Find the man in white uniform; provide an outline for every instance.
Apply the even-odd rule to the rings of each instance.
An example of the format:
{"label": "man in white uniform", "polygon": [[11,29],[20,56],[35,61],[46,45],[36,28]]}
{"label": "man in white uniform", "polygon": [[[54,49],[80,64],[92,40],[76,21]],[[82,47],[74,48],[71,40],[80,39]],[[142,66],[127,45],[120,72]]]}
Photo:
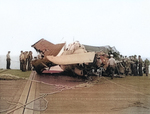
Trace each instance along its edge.
{"label": "man in white uniform", "polygon": [[111,78],[112,80],[114,76],[114,74],[116,63],[115,59],[114,59],[112,54],[109,56],[111,57],[108,62],[110,72]]}

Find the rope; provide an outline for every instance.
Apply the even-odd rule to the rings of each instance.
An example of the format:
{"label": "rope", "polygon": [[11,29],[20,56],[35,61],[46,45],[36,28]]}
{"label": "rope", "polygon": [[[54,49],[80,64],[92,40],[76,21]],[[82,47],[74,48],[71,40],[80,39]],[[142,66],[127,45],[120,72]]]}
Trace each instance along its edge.
{"label": "rope", "polygon": [[[56,84],[52,84],[46,83],[42,81],[39,81],[31,79],[26,79],[33,82],[40,83],[52,86],[55,86],[57,88],[55,89],[60,89],[60,90],[53,92],[49,93],[45,93],[41,96],[29,102],[24,104],[17,102],[16,103],[9,101],[9,105],[10,104],[16,105],[11,108],[1,111],[0,112],[0,113],[7,112],[9,113],[5,113],[8,114],[15,111],[16,110],[21,109],[19,108],[23,108],[36,111],[45,111],[47,109],[48,103],[48,101],[44,98],[48,95],[50,95],[54,94],[59,93],[65,90],[75,89],[76,87],[77,86],[70,87]],[[26,106],[33,102],[42,98],[46,103],[45,104],[45,108],[43,109],[37,110],[39,109],[33,109]],[[16,106],[18,105],[20,105],[17,109]],[[8,112],[9,110],[10,112]]]}
{"label": "rope", "polygon": [[[62,91],[66,90],[75,89],[77,86],[70,87],[56,84],[52,84],[46,83],[42,81],[33,80],[31,79],[26,79],[31,81],[33,82],[40,83],[52,86],[53,86],[57,87],[55,88],[60,90],[57,91],[48,93],[45,93],[41,96],[27,103],[23,104],[18,102],[16,103],[13,102],[13,103],[9,101],[10,104],[14,104],[16,106],[13,106],[13,107],[6,110],[0,111],[0,113],[7,112],[9,113],[6,114],[8,114],[14,111],[23,107],[23,108],[36,111],[45,111],[47,109],[48,103],[48,102],[45,98],[46,96],[51,95],[62,92]],[[35,101],[40,99],[42,98],[45,102],[45,108],[43,109],[37,110],[39,109],[34,109],[27,107],[26,106]],[[139,94],[143,95],[147,97],[150,97],[150,96],[145,94],[141,92],[135,91],[137,90],[130,89],[124,86],[119,84],[107,79],[108,78],[106,78],[102,76],[99,78],[104,78],[106,80],[116,85],[121,87],[122,88],[126,89],[130,91],[132,91]],[[14,108],[18,105],[21,105],[17,108]],[[10,112],[8,112],[9,110]]]}
{"label": "rope", "polygon": [[[21,108],[26,108],[26,109],[35,110],[35,111],[43,111],[46,110],[48,102],[47,100],[45,100],[46,101],[46,106],[44,110],[35,110],[35,109],[28,108],[26,107],[28,105],[31,103],[41,98],[43,98],[44,99],[45,96],[46,96],[46,94],[43,95],[44,96],[39,97],[29,102],[24,104],[21,103],[21,106],[18,107],[17,109],[15,105],[15,109],[12,109],[12,108],[11,109],[8,109],[3,111],[4,112],[10,111],[10,112],[7,113],[6,114],[10,114],[11,112],[14,112],[16,110]],[[11,111],[10,111],[11,110]],[[0,113],[1,113],[1,112]]]}
{"label": "rope", "polygon": [[[11,101],[7,101],[7,103],[14,105],[16,105],[11,108],[9,108],[5,110],[0,111],[0,113],[2,113],[6,112],[10,110],[12,110],[18,105],[21,104],[22,106],[22,103],[18,102],[15,103],[15,102],[12,103]],[[18,103],[19,103],[19,104],[18,104]]]}

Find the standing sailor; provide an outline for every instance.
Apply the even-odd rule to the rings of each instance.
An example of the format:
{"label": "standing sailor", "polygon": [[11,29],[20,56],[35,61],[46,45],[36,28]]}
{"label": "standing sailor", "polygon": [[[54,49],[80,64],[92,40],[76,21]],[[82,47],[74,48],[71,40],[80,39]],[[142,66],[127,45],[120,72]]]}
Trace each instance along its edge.
{"label": "standing sailor", "polygon": [[134,55],[134,61],[133,59],[134,63],[134,76],[137,76],[138,74],[138,60],[136,55]]}
{"label": "standing sailor", "polygon": [[6,56],[7,65],[6,68],[9,69],[10,69],[10,63],[11,65],[10,60],[11,62],[10,55],[10,51],[8,51],[8,54]]}
{"label": "standing sailor", "polygon": [[24,53],[25,52],[21,51],[20,58],[20,70],[24,71],[24,66],[23,68],[24,64]]}
{"label": "standing sailor", "polygon": [[32,68],[31,63],[33,58],[32,53],[32,51],[29,51],[29,53],[27,57],[28,66],[27,70],[31,70]]}
{"label": "standing sailor", "polygon": [[20,70],[22,70],[23,66],[22,68],[23,64],[23,57],[24,59],[23,55],[24,57],[23,52],[22,50],[19,57],[20,61]]}
{"label": "standing sailor", "polygon": [[145,71],[147,77],[149,73],[149,67],[150,63],[148,59],[146,57],[146,60],[144,61]]}
{"label": "standing sailor", "polygon": [[142,68],[143,64],[143,62],[140,55],[139,56],[138,58],[139,60],[138,64],[139,62],[139,76],[143,76]]}
{"label": "standing sailor", "polygon": [[116,63],[114,58],[113,57],[112,53],[110,56],[111,57],[108,61],[108,63],[110,71],[111,79],[113,79],[115,70]]}

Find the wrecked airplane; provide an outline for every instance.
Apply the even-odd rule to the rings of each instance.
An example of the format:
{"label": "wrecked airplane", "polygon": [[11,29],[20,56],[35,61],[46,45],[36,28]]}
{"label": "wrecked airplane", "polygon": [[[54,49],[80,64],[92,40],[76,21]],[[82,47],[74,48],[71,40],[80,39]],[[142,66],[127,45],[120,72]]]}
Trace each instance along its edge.
{"label": "wrecked airplane", "polygon": [[[108,49],[102,50],[96,47],[84,45],[81,44],[77,41],[73,42],[73,43],[66,46],[66,43],[56,44],[54,44],[44,39],[42,39],[40,40],[34,44],[32,46],[42,56],[32,62],[32,66],[33,66],[37,73],[41,74],[44,70],[48,68],[49,69],[54,66],[59,65],[59,67],[63,70],[61,71],[71,72],[77,75],[82,76],[90,76],[95,75],[99,76],[103,74],[101,73],[107,71],[108,63],[107,65],[108,57],[109,52],[105,52],[106,50],[108,51]],[[97,49],[94,49],[95,48]],[[90,50],[91,49],[93,50]]]}

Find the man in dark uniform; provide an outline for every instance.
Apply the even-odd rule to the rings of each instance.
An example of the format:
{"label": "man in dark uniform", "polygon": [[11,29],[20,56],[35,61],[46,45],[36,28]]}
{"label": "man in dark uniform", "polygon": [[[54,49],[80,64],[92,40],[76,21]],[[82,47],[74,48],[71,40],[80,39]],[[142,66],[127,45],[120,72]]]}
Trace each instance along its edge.
{"label": "man in dark uniform", "polygon": [[137,66],[138,68],[138,62],[136,54],[134,57],[134,61],[133,59],[134,63],[134,67],[133,65],[134,69],[134,76],[137,76],[138,75],[138,71]]}
{"label": "man in dark uniform", "polygon": [[24,59],[23,55],[24,57],[23,52],[22,50],[21,53],[19,57],[20,61],[20,70],[24,69],[23,68],[23,57]]}
{"label": "man in dark uniform", "polygon": [[130,64],[131,72],[131,76],[134,75],[134,71],[133,64],[134,64],[133,60],[133,56],[130,56]]}
{"label": "man in dark uniform", "polygon": [[31,70],[32,67],[31,64],[33,58],[32,53],[32,51],[29,51],[29,53],[27,57],[28,66],[28,70]]}
{"label": "man in dark uniform", "polygon": [[143,64],[143,62],[140,55],[139,55],[138,59],[139,63],[138,61],[139,65],[139,76],[143,76],[142,68]]}
{"label": "man in dark uniform", "polygon": [[150,63],[148,59],[146,57],[146,60],[144,61],[145,71],[147,77],[149,73],[149,67]]}
{"label": "man in dark uniform", "polygon": [[10,51],[8,51],[8,54],[6,56],[7,65],[6,68],[9,69],[10,69],[10,63],[11,65],[10,60],[11,62],[10,55]]}

